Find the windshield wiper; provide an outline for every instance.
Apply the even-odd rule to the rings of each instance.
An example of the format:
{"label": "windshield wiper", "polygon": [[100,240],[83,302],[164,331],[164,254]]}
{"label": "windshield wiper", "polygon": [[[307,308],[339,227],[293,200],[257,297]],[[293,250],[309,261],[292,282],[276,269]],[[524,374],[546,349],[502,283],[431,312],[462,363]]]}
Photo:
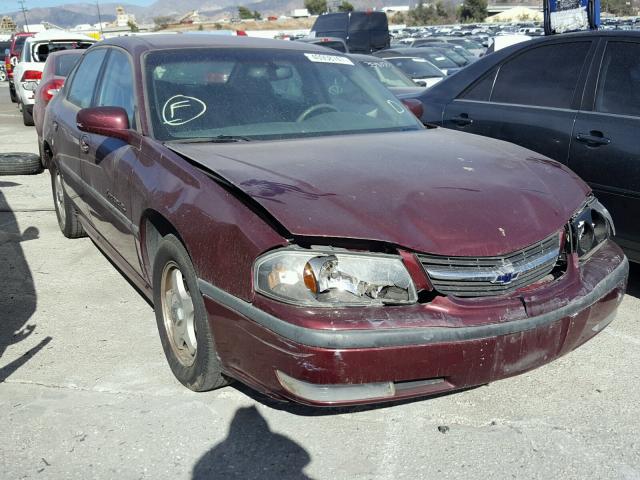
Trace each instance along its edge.
{"label": "windshield wiper", "polygon": [[167,143],[231,143],[244,141],[247,142],[252,141],[252,139],[248,137],[244,136],[228,135],[216,135],[218,136],[206,137],[199,137],[185,138],[173,140],[168,141]]}

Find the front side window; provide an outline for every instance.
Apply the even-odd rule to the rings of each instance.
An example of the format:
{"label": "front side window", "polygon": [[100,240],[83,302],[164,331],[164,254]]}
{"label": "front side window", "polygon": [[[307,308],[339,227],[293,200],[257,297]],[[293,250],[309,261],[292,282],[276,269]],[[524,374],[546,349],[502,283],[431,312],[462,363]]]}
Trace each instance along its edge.
{"label": "front side window", "polygon": [[500,69],[494,85],[491,101],[494,102],[569,109],[571,106],[578,79],[589,49],[592,42],[572,42],[544,46],[531,49],[504,63]]}
{"label": "front side window", "polygon": [[133,128],[135,123],[133,71],[127,54],[118,50],[113,49],[109,57],[104,72],[100,90],[97,97],[97,106],[105,106],[120,107],[127,111],[129,119],[129,124]]}
{"label": "front side window", "polygon": [[602,64],[597,91],[595,108],[598,112],[618,114],[640,116],[640,44],[621,42],[608,42]]}
{"label": "front side window", "polygon": [[72,103],[81,108],[86,108],[90,107],[101,66],[107,51],[104,47],[96,50],[88,52],[83,58],[81,63],[76,70],[66,98]]}
{"label": "front side window", "polygon": [[222,136],[231,136],[255,139],[274,139],[370,132],[414,130],[423,128],[414,116],[385,88],[362,67],[354,64],[351,60],[338,54],[283,50],[247,49],[219,49],[201,48],[149,52],[145,58],[145,73],[150,109],[150,118],[155,138],[166,141],[211,138]]}

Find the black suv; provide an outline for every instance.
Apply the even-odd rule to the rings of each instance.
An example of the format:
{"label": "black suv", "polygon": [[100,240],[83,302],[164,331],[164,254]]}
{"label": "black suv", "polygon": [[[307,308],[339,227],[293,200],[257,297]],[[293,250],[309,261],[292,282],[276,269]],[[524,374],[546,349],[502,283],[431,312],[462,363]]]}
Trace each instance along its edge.
{"label": "black suv", "polygon": [[617,230],[617,240],[632,261],[640,262],[640,149],[637,142],[640,135],[640,32],[613,31],[609,32],[587,32],[546,37],[517,44],[486,56],[418,96],[424,105],[423,122],[513,142],[540,153],[567,165],[588,183],[613,216]]}

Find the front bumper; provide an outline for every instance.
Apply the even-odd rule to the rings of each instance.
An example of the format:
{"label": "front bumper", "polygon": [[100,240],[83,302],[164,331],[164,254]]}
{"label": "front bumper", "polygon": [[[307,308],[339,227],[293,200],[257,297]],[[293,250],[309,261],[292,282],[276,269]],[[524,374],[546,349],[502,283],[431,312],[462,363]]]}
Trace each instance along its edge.
{"label": "front bumper", "polygon": [[[536,368],[574,349],[597,334],[611,322],[624,294],[628,273],[628,260],[613,242],[608,242],[581,264],[576,260],[561,278],[536,290],[520,294],[514,300],[524,308],[513,309],[514,304],[500,298],[452,302],[449,308],[441,307],[438,321],[434,321],[433,312],[424,304],[409,321],[398,322],[398,327],[368,328],[347,321],[336,323],[339,311],[324,310],[324,327],[314,311],[313,322],[302,322],[284,315],[277,317],[268,303],[260,307],[243,301],[204,281],[199,281],[220,358],[228,373],[268,395],[313,405],[341,405],[396,400],[445,392],[488,383]],[[354,385],[371,394],[364,398],[344,387]]]}

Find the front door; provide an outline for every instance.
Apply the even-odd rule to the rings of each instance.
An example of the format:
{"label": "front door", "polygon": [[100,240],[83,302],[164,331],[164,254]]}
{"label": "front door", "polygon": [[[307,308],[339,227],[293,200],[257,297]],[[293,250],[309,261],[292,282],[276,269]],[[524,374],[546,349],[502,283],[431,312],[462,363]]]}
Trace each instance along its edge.
{"label": "front door", "polygon": [[[137,228],[131,216],[131,198],[130,175],[139,151],[134,142],[127,143],[119,139],[88,133],[82,133],[80,140],[83,179],[88,187],[87,204],[92,221],[98,231],[117,252],[136,270],[141,271],[136,246]],[[111,106],[122,107],[127,111],[131,128],[135,131],[136,125],[134,102],[135,96],[133,78],[133,68],[128,54],[118,49],[111,48],[95,98],[94,106]]]}

